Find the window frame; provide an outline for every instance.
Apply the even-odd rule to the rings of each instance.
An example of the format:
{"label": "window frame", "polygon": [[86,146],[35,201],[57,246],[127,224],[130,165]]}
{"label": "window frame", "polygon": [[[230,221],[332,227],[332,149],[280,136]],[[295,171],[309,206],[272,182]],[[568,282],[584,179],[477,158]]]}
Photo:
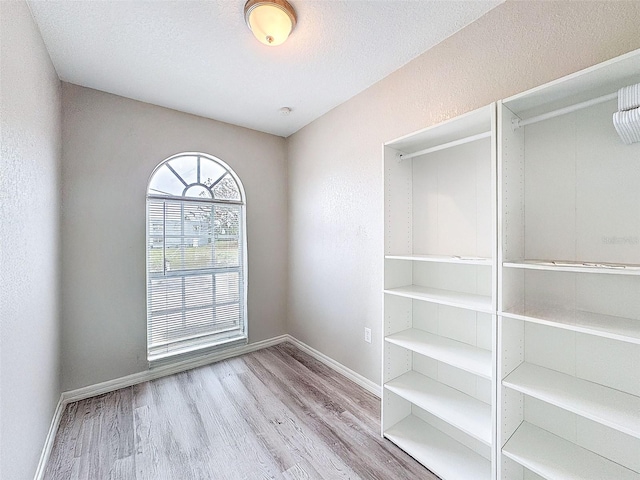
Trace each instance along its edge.
{"label": "window frame", "polygon": [[[145,201],[145,260],[146,330],[146,344],[147,360],[150,367],[177,361],[193,356],[203,355],[216,351],[241,345],[246,345],[248,341],[248,255],[246,219],[246,193],[242,182],[237,174],[228,164],[217,157],[201,152],[180,152],[169,157],[160,162],[152,171],[147,182]],[[187,204],[204,203],[210,205],[234,205],[239,206],[240,217],[238,223],[240,230],[238,238],[242,245],[241,252],[241,293],[239,300],[241,311],[241,336],[225,338],[202,345],[188,346],[150,357],[150,339],[149,335],[150,315],[150,283],[152,275],[149,256],[149,247],[151,238],[158,235],[150,235],[149,201],[183,202]],[[215,163],[224,170],[223,174],[209,186],[201,182],[186,184],[181,175],[175,171],[168,162],[181,157],[194,157]],[[181,196],[168,194],[150,194],[151,185],[157,172],[166,165],[185,185]],[[240,196],[240,200],[234,200],[216,199],[213,193],[214,187],[228,175],[234,180]],[[211,193],[211,198],[201,198],[184,196],[190,187],[204,185]],[[172,275],[178,278],[187,277],[188,275]],[[163,250],[167,246],[163,242]],[[198,177],[201,175],[198,168]]]}

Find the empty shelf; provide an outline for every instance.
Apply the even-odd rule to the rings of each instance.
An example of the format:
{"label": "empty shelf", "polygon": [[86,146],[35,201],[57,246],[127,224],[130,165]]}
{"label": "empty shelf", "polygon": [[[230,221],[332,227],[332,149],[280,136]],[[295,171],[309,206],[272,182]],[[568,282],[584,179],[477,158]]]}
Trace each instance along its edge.
{"label": "empty shelf", "polygon": [[491,406],[457,390],[414,371],[410,371],[385,384],[385,388],[450,424],[467,434],[490,446],[492,441]]}
{"label": "empty shelf", "polygon": [[499,314],[507,317],[593,335],[632,343],[640,344],[640,320],[632,319],[577,310],[570,310],[557,307],[527,306],[517,305]]}
{"label": "empty shelf", "polygon": [[587,273],[615,274],[620,275],[640,275],[640,265],[632,264],[607,263],[568,261],[545,260],[519,260],[515,261],[509,261],[503,262],[503,266],[507,268],[515,268],[539,270],[560,271],[566,272]]}
{"label": "empty shelf", "polygon": [[400,287],[383,290],[385,293],[429,302],[456,307],[469,309],[489,313],[494,313],[491,306],[491,297],[481,295],[445,290],[414,285]]}
{"label": "empty shelf", "polygon": [[492,379],[492,356],[491,351],[483,349],[418,329],[409,329],[386,337],[386,341],[442,362],[488,379]]}
{"label": "empty shelf", "polygon": [[594,480],[610,479],[621,480],[640,480],[640,473],[635,472],[531,424],[525,422],[521,424],[502,450],[503,454],[533,472],[549,480],[562,480],[571,479]]}
{"label": "empty shelf", "polygon": [[427,262],[445,263],[464,264],[488,266],[492,266],[492,260],[489,258],[480,257],[458,256],[432,255],[410,254],[400,254],[398,255],[385,255],[385,259],[418,261]]}
{"label": "empty shelf", "polygon": [[413,415],[410,415],[383,433],[385,437],[393,442],[444,480],[454,479],[459,480],[488,480],[491,476],[491,465],[489,461],[472,450]]}
{"label": "empty shelf", "polygon": [[640,397],[636,396],[562,373],[532,364],[523,363],[505,378],[501,384],[507,387],[579,415],[629,435],[640,438]]}

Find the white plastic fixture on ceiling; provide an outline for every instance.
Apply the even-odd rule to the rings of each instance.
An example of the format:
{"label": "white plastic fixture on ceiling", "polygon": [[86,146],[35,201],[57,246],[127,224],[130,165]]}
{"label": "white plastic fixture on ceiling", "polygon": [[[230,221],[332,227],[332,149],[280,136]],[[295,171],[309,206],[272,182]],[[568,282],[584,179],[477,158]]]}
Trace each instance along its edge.
{"label": "white plastic fixture on ceiling", "polygon": [[[258,43],[246,25],[243,11],[245,0],[161,1],[28,1],[61,80],[142,101],[286,137],[381,79],[498,5],[502,0],[477,1],[399,0],[362,1],[316,0],[290,0],[297,16],[297,24],[287,41],[275,48]],[[282,115],[279,110],[285,106],[291,108],[290,115]]]}

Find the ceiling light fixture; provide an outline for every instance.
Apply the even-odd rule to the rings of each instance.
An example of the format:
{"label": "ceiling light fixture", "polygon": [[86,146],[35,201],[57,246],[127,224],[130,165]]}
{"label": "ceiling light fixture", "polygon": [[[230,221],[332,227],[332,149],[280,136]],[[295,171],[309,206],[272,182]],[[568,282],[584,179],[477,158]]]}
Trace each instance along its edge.
{"label": "ceiling light fixture", "polygon": [[262,43],[269,46],[276,46],[282,44],[288,37],[296,24],[296,15],[292,6],[285,0],[248,0],[244,7],[244,12],[246,23],[256,38]]}

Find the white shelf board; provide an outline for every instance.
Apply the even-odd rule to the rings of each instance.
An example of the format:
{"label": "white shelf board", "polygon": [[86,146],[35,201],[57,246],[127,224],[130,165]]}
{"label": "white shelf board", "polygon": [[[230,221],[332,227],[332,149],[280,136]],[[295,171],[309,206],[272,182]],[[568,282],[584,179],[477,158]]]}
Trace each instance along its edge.
{"label": "white shelf board", "polygon": [[386,341],[412,351],[455,367],[488,379],[492,379],[492,355],[491,351],[417,329],[409,329],[386,337]]}
{"label": "white shelf board", "polygon": [[409,285],[396,288],[385,289],[384,293],[450,306],[474,310],[487,313],[495,313],[491,307],[491,297],[481,295],[445,290],[414,285]]}
{"label": "white shelf board", "polygon": [[413,153],[423,149],[433,147],[454,141],[459,139],[491,130],[491,124],[492,112],[495,108],[495,103],[489,105],[426,128],[385,143],[385,145],[407,154]]}
{"label": "white shelf board", "polygon": [[555,109],[566,106],[567,102],[574,103],[617,91],[620,87],[640,82],[640,50],[636,50],[621,56],[536,87],[503,100],[502,103],[518,116],[535,108],[539,110],[541,105],[545,107],[544,111]]}
{"label": "white shelf board", "polygon": [[398,254],[396,255],[385,255],[385,259],[398,260],[403,260],[427,262],[463,264],[488,266],[492,266],[492,260],[489,258],[479,257],[457,256],[435,255],[409,254]]}
{"label": "white shelf board", "polygon": [[490,446],[492,441],[491,406],[455,389],[414,371],[410,371],[385,384],[385,388],[455,427],[476,439]]}
{"label": "white shelf board", "polygon": [[498,312],[501,316],[573,331],[636,344],[640,344],[640,320],[632,319],[577,310],[571,310],[552,306],[516,305],[503,312]]}
{"label": "white shelf board", "polygon": [[413,415],[410,415],[384,432],[384,436],[393,442],[444,480],[488,480],[491,476],[491,466],[490,461]]}
{"label": "white shelf board", "polygon": [[564,409],[624,433],[640,439],[640,397],[607,387],[533,364],[523,363],[505,378],[502,382],[504,386]]}
{"label": "white shelf board", "polygon": [[502,449],[503,454],[533,472],[549,480],[565,480],[570,479],[593,480],[640,480],[640,473],[635,472],[579,446],[552,434],[531,424],[523,422]]}
{"label": "white shelf board", "polygon": [[587,262],[558,261],[554,260],[519,260],[517,261],[506,261],[502,263],[505,268],[513,268],[537,270],[601,274],[626,275],[640,275],[640,265],[634,264],[607,263]]}

